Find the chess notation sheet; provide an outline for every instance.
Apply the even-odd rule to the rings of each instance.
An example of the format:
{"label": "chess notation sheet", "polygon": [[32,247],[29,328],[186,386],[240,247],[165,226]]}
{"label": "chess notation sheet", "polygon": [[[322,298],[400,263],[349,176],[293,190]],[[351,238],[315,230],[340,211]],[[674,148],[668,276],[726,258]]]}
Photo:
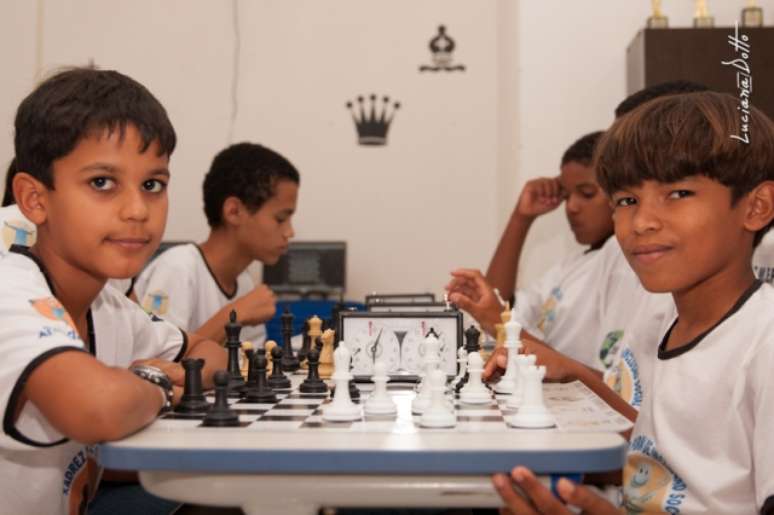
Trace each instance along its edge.
{"label": "chess notation sheet", "polygon": [[612,408],[580,381],[575,381],[568,383],[544,383],[544,402],[554,417],[557,425],[557,430],[567,432],[614,432],[619,433],[632,428],[634,424]]}

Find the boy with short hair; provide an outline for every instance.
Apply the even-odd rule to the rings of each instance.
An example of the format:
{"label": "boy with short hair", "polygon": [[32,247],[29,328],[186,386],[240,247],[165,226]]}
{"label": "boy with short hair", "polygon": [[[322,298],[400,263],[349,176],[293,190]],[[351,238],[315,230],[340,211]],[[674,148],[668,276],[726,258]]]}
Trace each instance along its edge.
{"label": "boy with short hair", "polygon": [[200,244],[179,245],[168,250],[151,262],[138,278],[135,288],[146,311],[162,316],[184,329],[218,341],[225,339],[224,328],[231,310],[235,309],[243,329],[242,338],[260,345],[265,339],[264,323],[274,315],[276,307],[274,293],[265,285],[256,286],[246,269],[255,259],[267,265],[275,264],[287,249],[289,240],[294,234],[291,219],[295,212],[300,178],[297,169],[283,156],[261,145],[246,142],[233,145],[221,151],[214,159],[203,183],[204,210],[211,230],[207,240]]}
{"label": "boy with short hair", "polygon": [[[661,342],[655,346],[632,341],[632,350],[643,386],[643,401],[632,435],[624,473],[624,507],[631,512],[669,511],[675,513],[774,513],[774,447],[772,443],[774,394],[769,378],[774,365],[774,288],[755,278],[751,264],[753,250],[774,221],[774,123],[753,107],[743,123],[750,136],[750,144],[731,138],[743,129],[738,98],[718,93],[704,92],[660,98],[650,101],[614,123],[601,142],[596,159],[599,182],[613,200],[616,236],[627,260],[648,292],[671,292],[677,310],[661,326]],[[517,467],[511,475],[532,500],[532,506],[516,495],[503,475],[494,477],[495,485],[513,512],[570,513],[546,492],[528,471]],[[617,513],[616,508],[599,500],[583,488],[564,480],[558,489],[565,501],[596,513]]]}
{"label": "boy with short hair", "polygon": [[169,157],[177,139],[163,107],[141,84],[112,70],[72,69],[56,74],[39,85],[20,105],[15,120],[15,152],[18,167],[12,181],[14,197],[23,216],[37,227],[37,240],[31,248],[14,246],[0,257],[0,277],[5,289],[0,304],[0,348],[4,354],[0,375],[0,407],[3,413],[3,431],[0,440],[2,478],[0,501],[8,513],[82,513],[95,493],[101,472],[95,461],[93,443],[120,438],[142,427],[180,396],[184,373],[175,360],[187,355],[207,360],[204,382],[211,385],[212,370],[225,366],[225,353],[216,343],[185,334],[165,322],[151,319],[119,291],[105,285],[108,278],[128,278],[137,273],[160,241],[166,220]]}

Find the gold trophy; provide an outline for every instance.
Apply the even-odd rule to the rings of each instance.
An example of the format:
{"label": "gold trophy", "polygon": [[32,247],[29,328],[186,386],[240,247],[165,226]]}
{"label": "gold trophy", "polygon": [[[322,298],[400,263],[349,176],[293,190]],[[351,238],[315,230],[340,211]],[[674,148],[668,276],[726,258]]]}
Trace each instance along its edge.
{"label": "gold trophy", "polygon": [[741,14],[742,26],[747,27],[763,27],[763,11],[761,7],[756,5],[756,0],[747,0],[747,6],[742,10]]}
{"label": "gold trophy", "polygon": [[706,0],[695,0],[694,5],[695,6],[694,13],[693,24],[694,28],[710,28],[714,27],[714,17],[709,13]]}
{"label": "gold trophy", "polygon": [[651,0],[652,8],[652,15],[648,18],[646,27],[650,29],[663,29],[668,28],[668,19],[663,13],[661,9],[661,0]]}

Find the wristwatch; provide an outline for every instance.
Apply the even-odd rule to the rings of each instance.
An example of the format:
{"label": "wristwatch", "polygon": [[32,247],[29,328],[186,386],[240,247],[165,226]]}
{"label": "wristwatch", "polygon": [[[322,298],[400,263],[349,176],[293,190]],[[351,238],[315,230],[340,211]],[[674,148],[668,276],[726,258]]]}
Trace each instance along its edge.
{"label": "wristwatch", "polygon": [[172,409],[172,403],[174,394],[171,381],[168,375],[159,368],[154,366],[142,364],[131,366],[130,370],[139,377],[148,381],[160,387],[164,394],[165,401],[159,413],[162,414]]}

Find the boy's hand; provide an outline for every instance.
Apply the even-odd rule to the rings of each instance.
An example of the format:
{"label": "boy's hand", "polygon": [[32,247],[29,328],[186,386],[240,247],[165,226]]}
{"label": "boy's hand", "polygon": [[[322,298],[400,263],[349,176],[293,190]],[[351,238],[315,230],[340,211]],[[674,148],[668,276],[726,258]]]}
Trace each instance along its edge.
{"label": "boy's hand", "polygon": [[558,177],[552,178],[538,178],[528,181],[525,185],[521,193],[515,209],[515,214],[532,219],[556,209],[561,203],[563,199],[562,187]]}
{"label": "boy's hand", "polygon": [[[530,336],[526,331],[522,331],[521,337],[522,347],[521,353],[536,355],[536,365],[542,365],[546,367],[546,374],[543,380],[552,381],[566,381],[574,378],[573,371],[575,361],[542,342]],[[481,380],[492,381],[502,374],[507,364],[507,351],[506,347],[499,347],[491,354],[485,365]]]}
{"label": "boy's hand", "polygon": [[[532,472],[524,467],[515,467],[511,473],[511,477],[501,474],[494,475],[492,480],[496,490],[507,505],[499,511],[506,514],[551,515],[569,515],[578,511],[571,511],[558,499],[536,478]],[[583,486],[577,485],[565,478],[561,478],[557,483],[556,488],[562,499],[569,505],[582,509],[581,513],[599,515],[617,515],[621,512],[606,500],[593,493]],[[522,490],[523,496],[514,489],[514,483]]]}
{"label": "boy's hand", "polygon": [[276,311],[276,297],[272,290],[265,285],[261,284],[245,295],[237,299],[234,303],[234,308],[237,313],[238,320],[245,325],[255,325],[264,323],[272,318]]}
{"label": "boy's hand", "polygon": [[449,301],[455,304],[475,318],[485,331],[493,335],[495,324],[501,324],[500,313],[504,308],[497,299],[492,288],[486,281],[480,271],[471,269],[459,269],[451,272],[452,280],[447,284],[446,289],[449,293]]}

